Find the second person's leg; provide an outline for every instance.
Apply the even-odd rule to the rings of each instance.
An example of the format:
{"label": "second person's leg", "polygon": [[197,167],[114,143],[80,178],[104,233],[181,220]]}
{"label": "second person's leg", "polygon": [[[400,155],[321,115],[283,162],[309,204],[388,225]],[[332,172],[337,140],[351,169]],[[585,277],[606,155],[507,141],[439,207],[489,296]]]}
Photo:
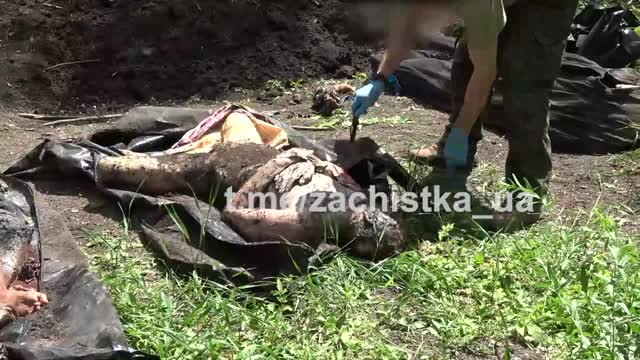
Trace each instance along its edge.
{"label": "second person's leg", "polygon": [[577,4],[577,0],[569,0],[561,2],[522,1],[509,8],[507,12],[508,22],[501,36],[499,68],[502,78],[505,116],[503,120],[509,145],[505,175],[507,181],[518,182],[523,185],[528,184],[542,197],[547,194],[552,165],[551,160],[551,146],[548,133],[549,125],[548,115],[549,109],[549,99],[555,79],[559,72],[563,51]]}

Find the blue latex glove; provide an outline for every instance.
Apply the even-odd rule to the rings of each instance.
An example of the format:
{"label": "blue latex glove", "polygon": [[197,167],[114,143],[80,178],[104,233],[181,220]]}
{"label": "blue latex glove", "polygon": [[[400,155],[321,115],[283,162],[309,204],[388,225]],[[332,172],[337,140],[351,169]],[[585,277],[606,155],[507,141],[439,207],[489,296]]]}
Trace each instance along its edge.
{"label": "blue latex glove", "polygon": [[447,169],[451,171],[455,170],[458,167],[463,167],[467,165],[468,147],[469,140],[467,135],[459,128],[452,128],[445,143],[444,151],[444,155],[446,162]]}
{"label": "blue latex glove", "polygon": [[354,117],[359,117],[367,113],[369,107],[373,106],[379,98],[384,92],[385,88],[385,83],[381,80],[376,80],[357,90],[355,94],[355,98],[352,106],[352,110]]}

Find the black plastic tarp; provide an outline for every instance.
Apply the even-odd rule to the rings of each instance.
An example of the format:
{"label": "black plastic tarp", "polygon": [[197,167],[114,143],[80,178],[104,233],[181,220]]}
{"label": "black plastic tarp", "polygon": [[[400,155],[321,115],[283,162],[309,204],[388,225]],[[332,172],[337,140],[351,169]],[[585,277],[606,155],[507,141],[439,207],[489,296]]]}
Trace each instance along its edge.
{"label": "black plastic tarp", "polygon": [[612,68],[621,68],[629,65],[640,58],[640,35],[634,30],[640,26],[640,21],[631,10],[618,6],[603,7],[596,1],[592,1],[576,15],[567,47],[567,51],[578,54],[596,62],[603,67]]}
{"label": "black plastic tarp", "polygon": [[[550,134],[553,151],[561,153],[594,154],[614,153],[634,149],[640,145],[640,91],[633,86],[640,86],[640,75],[632,69],[605,69],[589,59],[576,54],[564,53],[561,71],[552,91],[550,109]],[[433,49],[413,51],[408,59],[403,61],[396,73],[401,89],[400,95],[411,97],[421,103],[446,112],[451,111],[451,94],[450,81],[455,40],[449,37],[448,41],[441,39]],[[486,126],[500,133],[506,130],[502,114],[502,99],[499,79],[491,103],[490,112]],[[383,55],[379,54],[372,58],[372,65],[374,69],[378,67]],[[632,86],[631,88],[619,89],[617,85]],[[447,45],[449,50],[442,51]]]}
{"label": "black plastic tarp", "polygon": [[118,316],[112,304],[111,297],[105,286],[89,269],[87,259],[76,244],[60,215],[49,207],[47,203],[25,183],[10,177],[0,175],[0,181],[8,186],[2,197],[0,206],[6,210],[17,211],[31,219],[27,222],[32,226],[33,239],[39,244],[41,269],[38,281],[40,290],[48,294],[50,304],[38,312],[26,318],[21,318],[0,330],[0,359],[32,360],[39,359],[84,359],[89,360],[112,359],[153,359],[157,357],[135,352],[129,348]]}
{"label": "black plastic tarp", "polygon": [[[310,259],[320,259],[319,253],[327,248],[315,249],[299,243],[269,242],[247,242],[222,221],[220,210],[191,196],[151,196],[123,190],[99,187],[95,180],[94,167],[99,156],[120,156],[123,150],[134,150],[150,153],[166,150],[185,133],[210,114],[208,110],[182,108],[140,107],[128,112],[109,129],[90,134],[74,142],[45,141],[32,150],[28,155],[5,172],[10,175],[24,179],[38,179],[49,178],[60,182],[62,187],[69,178],[79,179],[119,204],[141,232],[142,241],[176,270],[187,272],[196,270],[216,280],[232,284],[253,283],[282,274],[300,273],[306,270]],[[284,129],[288,135],[290,146],[311,149],[323,160],[331,161],[353,172],[354,178],[365,186],[375,186],[382,191],[389,191],[388,176],[405,188],[415,183],[396,161],[382,150],[370,139],[360,139],[355,145],[345,141],[314,142],[276,119],[266,117],[266,120]]]}

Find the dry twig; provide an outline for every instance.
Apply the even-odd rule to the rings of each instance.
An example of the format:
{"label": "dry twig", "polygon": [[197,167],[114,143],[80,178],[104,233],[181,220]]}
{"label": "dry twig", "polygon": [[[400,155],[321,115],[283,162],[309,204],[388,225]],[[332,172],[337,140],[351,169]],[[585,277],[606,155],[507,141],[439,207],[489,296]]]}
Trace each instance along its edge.
{"label": "dry twig", "polygon": [[61,6],[56,5],[48,3],[43,3],[42,5],[46,7],[49,7],[57,9],[63,9],[63,7]]}
{"label": "dry twig", "polygon": [[313,131],[328,131],[337,130],[334,128],[325,128],[309,126],[292,126],[290,127],[296,130]]}
{"label": "dry twig", "polygon": [[43,124],[43,126],[53,126],[69,124],[75,124],[87,122],[91,122],[121,117],[124,114],[111,114],[109,115],[87,116],[60,120],[48,122]]}
{"label": "dry twig", "polygon": [[47,115],[28,113],[22,113],[17,115],[21,117],[29,119],[40,120],[52,120],[50,121],[56,120],[69,119],[81,117],[82,116],[72,115]]}
{"label": "dry twig", "polygon": [[100,60],[98,59],[92,59],[88,60],[84,60],[78,61],[66,62],[58,64],[48,67],[44,69],[45,71],[53,69],[64,66],[77,64],[92,63],[96,62],[100,62]]}

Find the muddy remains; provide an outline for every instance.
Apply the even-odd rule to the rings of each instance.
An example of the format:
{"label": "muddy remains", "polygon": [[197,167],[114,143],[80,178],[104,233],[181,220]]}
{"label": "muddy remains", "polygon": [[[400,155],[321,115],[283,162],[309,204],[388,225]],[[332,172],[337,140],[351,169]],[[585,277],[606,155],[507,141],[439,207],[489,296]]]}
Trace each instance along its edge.
{"label": "muddy remains", "polygon": [[39,279],[40,261],[38,251],[38,244],[33,241],[38,239],[33,220],[28,215],[28,202],[23,194],[8,187],[9,186],[0,179],[0,292],[2,300],[0,304],[0,330],[14,321],[17,316],[24,316],[28,302],[16,294],[23,291],[39,289]]}
{"label": "muddy remains", "polygon": [[[0,276],[3,280],[1,283],[7,285],[13,282],[21,271],[22,265],[29,250],[29,244],[34,230],[32,225],[17,206],[7,199],[0,192]],[[37,263],[34,258],[33,262]]]}
{"label": "muddy remains", "polygon": [[[326,227],[330,226],[337,231],[335,239],[340,247],[347,246],[357,256],[372,259],[389,257],[402,250],[406,243],[406,239],[399,223],[389,215],[375,209],[349,209],[319,212],[312,210],[316,203],[314,194],[324,193],[329,194],[341,193],[347,196],[361,189],[348,178],[341,175],[335,166],[316,157],[311,150],[293,148],[281,154],[266,144],[214,144],[212,151],[204,154],[192,155],[183,153],[154,156],[135,154],[119,157],[102,157],[96,165],[96,178],[98,183],[109,188],[134,190],[147,195],[162,195],[177,194],[194,195],[209,203],[213,196],[232,188],[236,194],[230,203],[222,204],[225,222],[248,242],[261,243],[269,242],[273,243],[282,242],[303,243],[315,250],[325,239]],[[256,200],[251,194],[275,194],[277,203],[263,205],[251,203]],[[326,206],[330,198],[325,198],[322,206]]]}
{"label": "muddy remains", "polygon": [[40,276],[41,265],[39,261],[32,257],[28,257],[24,262],[19,271],[17,275],[17,281],[22,282],[26,284],[32,283],[32,282],[37,280]]}
{"label": "muddy remains", "polygon": [[99,184],[108,187],[139,192],[149,195],[164,195],[177,193],[187,195],[194,195],[203,200],[208,201],[212,195],[221,194],[229,187],[237,190],[243,184],[262,166],[278,154],[277,150],[267,145],[251,144],[230,144],[215,144],[211,151],[205,154],[177,154],[156,156],[152,157],[147,155],[139,154],[122,157],[104,157],[98,163],[96,169],[96,179]]}

